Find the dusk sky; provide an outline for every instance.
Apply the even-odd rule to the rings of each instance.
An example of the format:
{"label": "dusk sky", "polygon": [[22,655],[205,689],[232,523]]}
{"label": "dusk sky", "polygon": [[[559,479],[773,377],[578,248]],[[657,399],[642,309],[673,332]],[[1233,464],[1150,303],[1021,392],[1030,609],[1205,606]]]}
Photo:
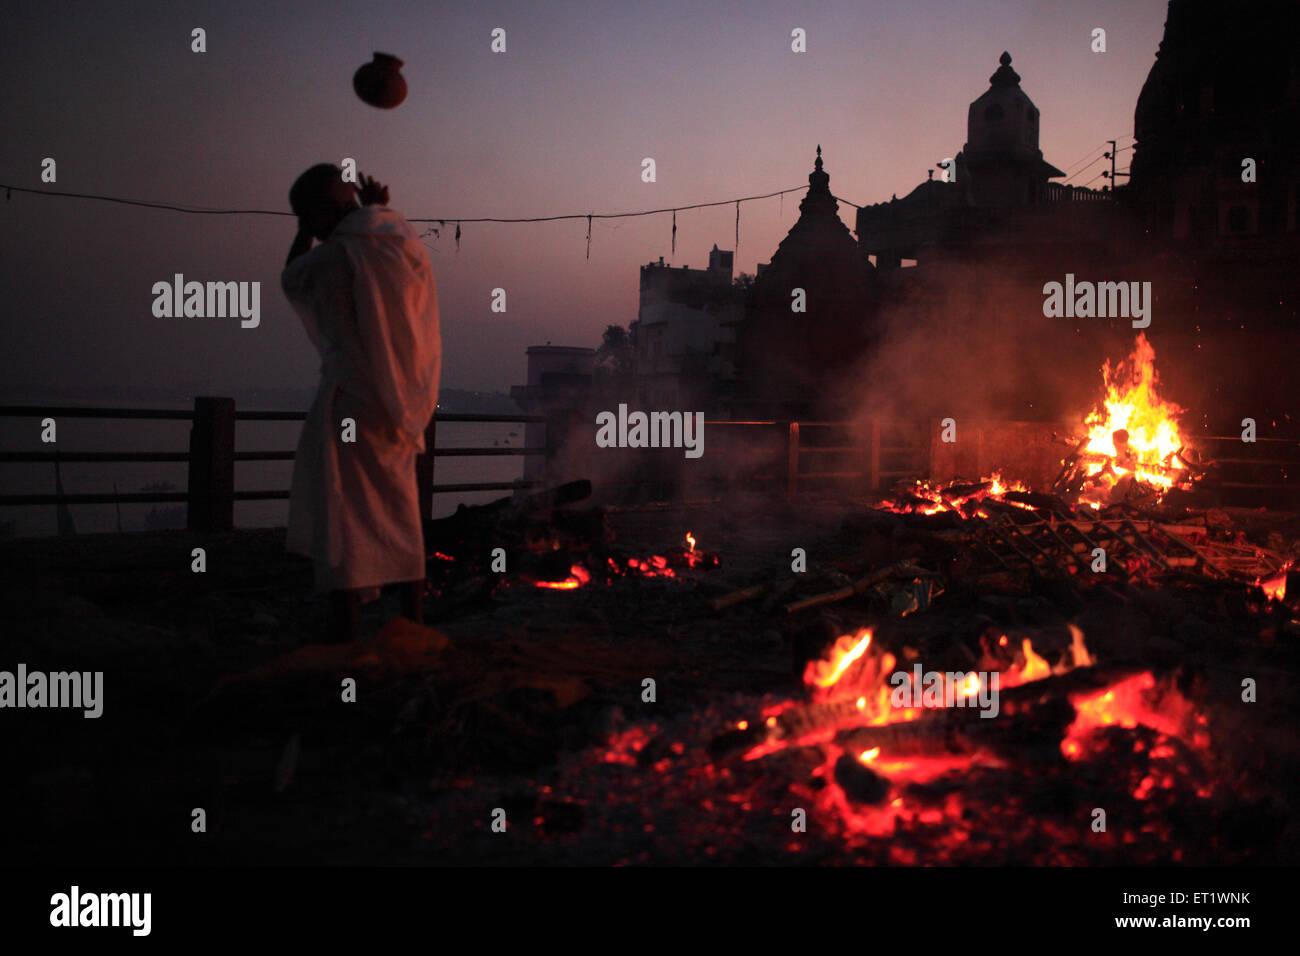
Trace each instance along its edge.
{"label": "dusk sky", "polygon": [[[289,184],[308,165],[350,157],[391,188],[391,205],[407,216],[453,219],[429,246],[439,288],[446,387],[503,390],[523,380],[527,345],[597,345],[604,326],[636,319],[638,266],[657,259],[703,268],[710,247],[734,248],[734,207],[679,213],[676,255],[670,253],[670,215],[594,222],[588,262],[585,221],[535,224],[466,224],[456,252],[454,218],[620,212],[737,198],[806,184],[818,142],[836,195],[863,205],[907,194],[935,163],[963,147],[968,104],[985,91],[1002,50],[1010,51],[1024,90],[1040,110],[1043,156],[1063,169],[1097,151],[1106,138],[1131,143],[1134,105],[1160,40],[1167,0],[910,0],[906,2],[548,3],[23,3],[8,10],[0,87],[0,181],[7,184],[221,208],[286,210]],[[12,385],[188,386],[215,395],[237,388],[312,386],[319,359],[280,291],[278,277],[295,230],[292,217],[199,215],[16,193],[3,205],[0,277],[5,333],[0,378]],[[179,272],[188,280],[261,281],[261,326],[244,330],[237,319],[154,318],[151,286]],[[737,268],[748,273],[768,259],[797,216],[799,193],[742,205]],[[378,50],[404,59],[409,97],[394,111],[367,107],[351,90],[352,73]],[[508,313],[489,311],[492,288],[507,289]],[[806,29],[808,53],[791,53],[791,29]],[[207,53],[191,53],[190,30],[207,30]],[[57,184],[39,181],[44,157],[57,160]],[[490,31],[507,30],[507,53],[490,52]],[[1091,30],[1107,30],[1107,53],[1091,52]],[[641,182],[642,158],[656,159],[657,183]],[[1104,167],[1099,163],[1071,182],[1088,183]],[[841,205],[840,215],[852,229],[854,209]]]}

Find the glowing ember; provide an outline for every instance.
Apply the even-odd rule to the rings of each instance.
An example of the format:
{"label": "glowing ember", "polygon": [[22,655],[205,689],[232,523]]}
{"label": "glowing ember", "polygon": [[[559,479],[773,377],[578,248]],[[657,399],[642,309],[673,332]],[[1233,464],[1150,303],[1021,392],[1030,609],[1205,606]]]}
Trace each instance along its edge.
{"label": "glowing ember", "polygon": [[536,587],[565,590],[575,589],[590,581],[590,573],[580,564],[573,564],[570,569],[570,576],[562,581],[535,581]]}
{"label": "glowing ember", "polygon": [[[942,808],[928,804],[911,788],[950,775],[1008,768],[1006,758],[979,748],[966,753],[921,753],[888,743],[851,746],[853,730],[927,719],[919,706],[894,706],[889,689],[895,684],[895,657],[873,645],[870,628],[839,637],[823,658],[808,662],[804,677],[812,702],[785,701],[766,710],[764,725],[749,731],[750,721],[737,722],[736,729],[760,735],[744,755],[746,761],[759,760],[786,748],[818,747],[824,760],[812,774],[822,782],[813,800],[821,810],[834,816],[849,833],[886,835],[915,824],[950,826],[960,833],[964,816],[960,795],[950,794]],[[1140,727],[1157,736],[1137,739],[1155,741],[1152,758],[1169,759],[1175,755],[1175,738],[1200,749],[1209,748],[1204,719],[1186,698],[1170,687],[1159,688],[1151,672],[1144,672],[1095,690],[1069,694],[1076,718],[1062,733],[1059,750],[1070,761],[1104,758],[1111,744],[1095,732],[1113,727],[1135,730]],[[1004,690],[1096,664],[1080,629],[1070,624],[1071,644],[1054,667],[1023,638],[1015,658],[996,672]],[[956,682],[943,696],[966,705],[983,690],[983,671],[940,675]],[[1173,785],[1170,775],[1162,770],[1133,784],[1134,799],[1144,800]],[[1000,660],[1015,646],[1004,634],[997,642]]]}
{"label": "glowing ember", "polygon": [[1266,579],[1262,578],[1256,580],[1255,584],[1263,590],[1267,598],[1281,602],[1286,599],[1286,587],[1289,567]]}
{"label": "glowing ember", "polygon": [[1190,702],[1175,691],[1169,691],[1160,698],[1158,707],[1154,702],[1155,677],[1149,672],[1145,672],[1093,693],[1070,697],[1078,716],[1067,730],[1061,745],[1062,752],[1067,758],[1078,759],[1086,750],[1086,739],[1094,730],[1115,725],[1129,730],[1143,724],[1170,737],[1184,737],[1202,749],[1209,746],[1209,736],[1203,729],[1204,719],[1196,715]]}
{"label": "glowing ember", "polygon": [[899,513],[934,514],[949,511],[960,514],[986,500],[994,500],[1029,510],[1033,510],[1032,506],[1014,500],[1008,501],[1003,497],[1010,492],[1025,492],[1029,490],[1022,482],[1005,480],[999,471],[977,483],[966,485],[955,484],[944,487],[927,481],[918,481],[904,493],[883,501],[880,506],[885,509]]}

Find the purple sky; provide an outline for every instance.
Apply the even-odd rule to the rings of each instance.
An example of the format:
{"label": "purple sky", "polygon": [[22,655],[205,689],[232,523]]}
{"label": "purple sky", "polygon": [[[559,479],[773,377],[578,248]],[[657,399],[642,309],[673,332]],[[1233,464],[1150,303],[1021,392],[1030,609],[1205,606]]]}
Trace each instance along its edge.
{"label": "purple sky", "polygon": [[[235,3],[26,3],[6,12],[7,51],[0,67],[0,181],[39,188],[40,161],[57,159],[58,189],[227,208],[287,208],[287,187],[307,165],[349,157],[391,187],[392,205],[408,216],[529,216],[634,210],[733,198],[805,184],[819,142],[834,193],[862,205],[905,194],[964,143],[967,106],[985,90],[1004,48],[1039,110],[1045,158],[1064,169],[1111,138],[1130,143],[1135,102],[1161,36],[1166,0],[907,0],[903,2],[590,3],[549,1],[517,4]],[[232,388],[311,385],[318,359],[279,290],[278,275],[295,229],[292,218],[201,216],[15,193],[0,215],[4,334],[0,379],[13,383],[164,386],[173,382],[219,394]],[[523,381],[525,346],[542,343],[596,345],[604,326],[636,318],[638,266],[656,258],[703,268],[710,246],[734,247],[734,208],[679,213],[676,256],[670,254],[669,216],[593,223],[590,262],[585,256],[585,222],[465,225],[458,254],[449,230],[429,242],[440,294],[446,387],[498,390]],[[241,330],[237,319],[153,318],[151,285],[178,272],[197,280],[261,280],[261,327]],[[742,205],[737,268],[749,272],[769,257],[797,215],[798,194]],[[398,109],[382,112],[360,102],[351,91],[351,74],[378,49],[403,58],[410,95]],[[190,53],[190,29],[207,29],[208,53]],[[508,53],[490,53],[490,30],[507,29]],[[647,155],[657,162],[658,182],[641,183],[640,162]],[[507,289],[508,314],[490,312],[491,289]],[[1108,52],[1090,52],[1092,28],[1106,28]],[[808,53],[790,52],[790,31],[806,29]]]}

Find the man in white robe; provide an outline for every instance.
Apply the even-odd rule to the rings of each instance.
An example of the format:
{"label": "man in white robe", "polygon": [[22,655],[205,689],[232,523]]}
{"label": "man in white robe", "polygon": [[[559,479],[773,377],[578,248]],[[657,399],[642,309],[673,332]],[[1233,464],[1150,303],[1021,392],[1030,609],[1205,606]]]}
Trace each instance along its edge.
{"label": "man in white robe", "polygon": [[359,635],[360,604],[377,596],[382,585],[402,582],[402,615],[420,623],[425,573],[425,555],[415,471],[416,455],[425,450],[424,431],[436,407],[440,373],[441,347],[436,288],[427,251],[406,219],[387,206],[388,190],[366,177],[360,188],[343,182],[339,168],[323,163],[306,171],[290,190],[290,202],[300,226],[282,275],[282,288],[322,358],[320,386],[302,432],[294,463],[287,541],[287,550],[313,558],[316,593],[331,592],[336,640],[355,640]]}

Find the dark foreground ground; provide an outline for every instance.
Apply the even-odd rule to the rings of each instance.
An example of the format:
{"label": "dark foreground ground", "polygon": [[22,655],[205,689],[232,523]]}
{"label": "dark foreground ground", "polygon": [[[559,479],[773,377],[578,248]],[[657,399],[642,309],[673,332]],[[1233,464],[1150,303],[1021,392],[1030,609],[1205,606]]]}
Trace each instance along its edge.
{"label": "dark foreground ground", "polygon": [[[676,578],[620,577],[571,590],[546,590],[517,580],[492,589],[453,586],[427,604],[438,636],[418,635],[351,648],[315,645],[326,607],[310,598],[310,566],[284,555],[282,529],[200,537],[183,532],[4,542],[0,547],[3,630],[0,670],[103,670],[106,678],[103,718],[56,711],[0,710],[0,842],[8,859],[61,863],[615,864],[622,863],[1300,863],[1300,836],[1292,816],[1300,770],[1297,639],[1282,613],[1229,590],[1119,586],[1073,595],[1028,579],[972,586],[953,576],[932,606],[904,616],[879,592],[793,615],[759,600],[714,613],[708,602],[734,588],[790,575],[791,549],[806,548],[810,575],[912,559],[944,575],[960,565],[962,545],[858,504],[760,502],[740,514],[714,506],[619,513],[609,517],[619,549],[648,556],[679,547],[688,530],[723,566],[682,571]],[[1176,676],[1206,715],[1212,745],[1170,771],[1154,795],[1134,798],[1129,754],[1149,745],[1144,727],[1106,738],[1099,760],[1077,768],[1040,753],[998,769],[963,770],[908,794],[920,810],[887,836],[852,835],[807,782],[820,754],[807,746],[765,761],[717,761],[707,749],[717,735],[776,701],[802,697],[803,661],[831,637],[873,624],[883,647],[920,649],[926,661],[962,661],[989,628],[1048,634],[1077,622],[1100,663],[1139,664]],[[1234,514],[1259,543],[1294,555],[1300,523],[1293,515]],[[366,611],[371,633],[396,613],[396,597]],[[1090,831],[1087,815],[1099,803],[1112,815],[1109,834]],[[808,832],[791,834],[791,807],[808,808]],[[191,573],[191,548],[207,548],[208,572]],[[1244,677],[1257,681],[1258,703],[1240,702]],[[340,700],[344,677],[357,680],[356,703]],[[193,809],[206,811],[206,833],[192,832]],[[656,682],[656,702],[642,701],[644,678]],[[507,833],[491,831],[497,809],[506,811]]]}

